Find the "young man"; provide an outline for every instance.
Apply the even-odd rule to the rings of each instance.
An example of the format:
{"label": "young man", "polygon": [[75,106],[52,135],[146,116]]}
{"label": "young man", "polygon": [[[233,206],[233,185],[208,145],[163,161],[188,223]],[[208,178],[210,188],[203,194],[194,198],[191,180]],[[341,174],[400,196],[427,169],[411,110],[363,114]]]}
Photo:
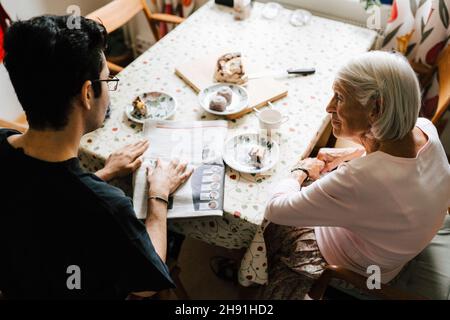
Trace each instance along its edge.
{"label": "young man", "polygon": [[82,17],[79,29],[68,28],[67,16],[43,16],[12,24],[5,37],[5,64],[18,97],[27,116],[29,130],[23,134],[7,129],[0,129],[0,289],[7,298],[94,299],[114,298],[123,299],[133,292],[140,294],[172,287],[173,283],[164,262],[166,255],[166,229],[167,199],[191,174],[184,165],[174,161],[167,165],[159,163],[155,169],[149,171],[149,210],[145,224],[136,218],[131,201],[122,191],[109,185],[105,181],[132,173],[141,165],[140,157],[150,144],[146,141],[140,141],[110,155],[103,169],[94,174],[84,173],[77,158],[81,136],[102,126],[109,103],[109,91],[117,88],[117,80],[110,77],[103,51],[106,43],[106,31],[102,25]]}

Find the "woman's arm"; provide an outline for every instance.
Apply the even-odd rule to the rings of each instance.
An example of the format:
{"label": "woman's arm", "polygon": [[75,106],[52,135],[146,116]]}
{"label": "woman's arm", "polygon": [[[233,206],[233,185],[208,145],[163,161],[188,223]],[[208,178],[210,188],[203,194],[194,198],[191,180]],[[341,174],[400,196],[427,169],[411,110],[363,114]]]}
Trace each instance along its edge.
{"label": "woman's arm", "polygon": [[306,187],[300,189],[300,185],[295,179],[291,178],[282,181],[275,189],[266,207],[265,216],[269,221],[282,225],[301,226],[346,226],[356,219],[359,211],[357,199],[357,181],[354,171],[344,164],[340,168]]}

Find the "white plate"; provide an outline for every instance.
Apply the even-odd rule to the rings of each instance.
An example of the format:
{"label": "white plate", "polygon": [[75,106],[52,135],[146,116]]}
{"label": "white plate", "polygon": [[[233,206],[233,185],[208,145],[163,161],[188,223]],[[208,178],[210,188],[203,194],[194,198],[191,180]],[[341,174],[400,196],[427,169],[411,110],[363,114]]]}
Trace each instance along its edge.
{"label": "white plate", "polygon": [[[248,94],[245,88],[241,86],[233,84],[221,83],[217,83],[201,90],[198,96],[201,106],[208,112],[217,115],[231,115],[239,112],[243,110],[248,106],[249,102]],[[232,99],[230,104],[226,107],[225,111],[221,112],[212,110],[209,107],[210,102],[212,97],[224,86],[230,88],[232,92]]]}
{"label": "white plate", "polygon": [[128,105],[125,112],[128,118],[133,121],[139,123],[143,124],[146,120],[150,119],[155,120],[166,120],[170,118],[174,115],[176,111],[177,105],[175,98],[170,95],[166,93],[154,91],[139,95],[139,96],[146,106],[148,111],[147,117],[143,117],[139,115],[133,113],[134,110],[133,103],[134,100]]}
{"label": "white plate", "polygon": [[[254,133],[247,133],[235,136],[226,141],[225,145],[223,158],[227,165],[240,172],[258,174],[269,170],[275,166],[279,158],[279,146],[275,141],[271,140],[264,136]],[[264,160],[260,168],[252,163],[249,155],[248,154],[252,146],[255,145],[260,146],[266,149]]]}

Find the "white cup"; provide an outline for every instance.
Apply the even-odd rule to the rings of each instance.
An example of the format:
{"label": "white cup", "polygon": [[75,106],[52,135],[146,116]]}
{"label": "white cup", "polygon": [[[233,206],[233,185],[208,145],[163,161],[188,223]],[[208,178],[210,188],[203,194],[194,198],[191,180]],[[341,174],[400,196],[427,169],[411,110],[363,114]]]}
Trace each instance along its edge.
{"label": "white cup", "polygon": [[260,128],[264,130],[269,130],[278,129],[281,125],[289,120],[289,116],[283,116],[281,112],[277,110],[268,108],[265,109],[260,111],[260,110],[255,109],[256,113],[257,118],[258,116]]}
{"label": "white cup", "polygon": [[234,9],[234,13],[235,19],[239,20],[243,20],[249,17],[251,12],[252,6],[253,5],[251,1],[252,0],[234,0],[233,5]]}

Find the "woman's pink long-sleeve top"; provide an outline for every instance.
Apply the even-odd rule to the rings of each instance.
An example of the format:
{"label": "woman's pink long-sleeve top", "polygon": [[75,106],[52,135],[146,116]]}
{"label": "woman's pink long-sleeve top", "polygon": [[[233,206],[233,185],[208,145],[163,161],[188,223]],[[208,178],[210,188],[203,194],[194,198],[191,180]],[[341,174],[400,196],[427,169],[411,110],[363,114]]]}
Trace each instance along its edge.
{"label": "woman's pink long-sleeve top", "polygon": [[318,245],[323,256],[329,264],[340,265],[367,276],[367,266],[376,265],[381,268],[381,280],[384,284],[394,278],[404,265],[424,249],[440,228],[450,202],[450,166],[435,128],[429,120],[419,118],[416,125],[428,136],[428,141],[418,153],[417,158],[400,158],[378,151],[343,164],[337,169],[306,187],[301,188],[298,182],[292,178],[284,180],[275,188],[272,196],[267,205],[265,215],[269,221],[283,225],[314,227]]}

